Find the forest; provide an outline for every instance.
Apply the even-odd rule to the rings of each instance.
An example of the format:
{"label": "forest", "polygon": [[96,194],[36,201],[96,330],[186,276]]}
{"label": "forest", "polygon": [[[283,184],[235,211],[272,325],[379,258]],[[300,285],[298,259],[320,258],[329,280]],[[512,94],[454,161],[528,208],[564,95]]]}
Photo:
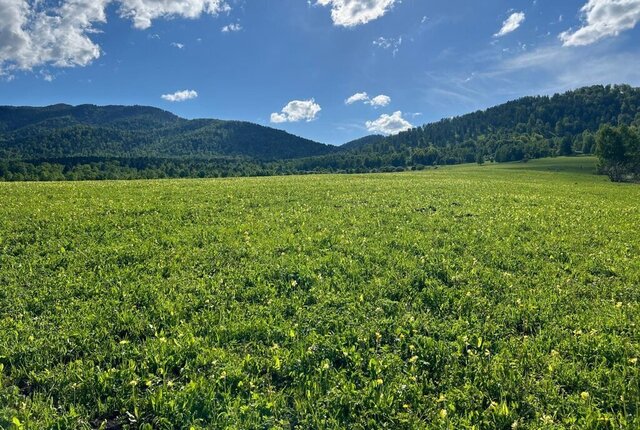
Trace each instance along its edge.
{"label": "forest", "polygon": [[[625,141],[637,141],[637,130],[640,125],[640,89],[625,85],[587,87],[561,94],[523,98],[481,111],[424,125],[389,137],[373,135],[336,147],[307,140],[282,131],[245,122],[200,119],[187,121],[161,109],[138,106],[80,106],[56,105],[45,108],[0,107],[0,180],[67,180],[249,176],[315,173],[354,173],[417,170],[440,165],[471,163],[527,161],[531,159],[597,153],[597,136],[611,140],[612,130],[619,130]],[[635,179],[634,149],[620,152],[600,151],[601,173],[613,173],[613,180]],[[637,144],[622,144],[632,148]]]}

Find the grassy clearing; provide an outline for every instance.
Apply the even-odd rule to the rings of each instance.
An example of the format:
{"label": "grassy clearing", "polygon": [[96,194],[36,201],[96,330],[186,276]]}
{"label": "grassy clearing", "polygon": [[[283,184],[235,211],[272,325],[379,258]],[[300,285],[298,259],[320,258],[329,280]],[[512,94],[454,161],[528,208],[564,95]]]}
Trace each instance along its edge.
{"label": "grassy clearing", "polygon": [[0,184],[0,428],[308,428],[561,429],[640,428],[640,258],[640,186],[613,184],[574,163],[594,163],[593,158],[544,160],[505,166],[466,166],[399,174],[125,182]]}
{"label": "grassy clearing", "polygon": [[[535,160],[525,163],[521,162],[513,163],[505,163],[494,165],[494,168],[525,171],[534,171],[560,173],[573,173],[585,175],[594,175],[596,172],[597,158],[590,156],[577,156],[575,157],[569,157],[547,158]],[[460,166],[462,168],[469,166]]]}

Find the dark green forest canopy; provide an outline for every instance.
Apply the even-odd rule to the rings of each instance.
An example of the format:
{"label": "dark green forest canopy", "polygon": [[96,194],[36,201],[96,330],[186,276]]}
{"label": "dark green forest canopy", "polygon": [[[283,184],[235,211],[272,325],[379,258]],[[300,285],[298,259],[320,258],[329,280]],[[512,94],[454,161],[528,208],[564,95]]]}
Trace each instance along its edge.
{"label": "dark green forest canopy", "polygon": [[595,149],[594,133],[604,124],[640,124],[640,89],[623,85],[619,86],[593,86],[554,96],[527,97],[488,109],[422,126],[365,146],[359,147],[351,151],[370,159],[379,156],[387,160],[397,161],[398,155],[409,157],[414,164],[452,164],[476,161],[477,154],[498,161],[516,161],[528,158],[538,158],[556,155],[569,155],[576,152],[592,153]]}
{"label": "dark green forest canopy", "polygon": [[22,160],[56,158],[87,157],[191,157],[195,158],[229,156],[268,160],[292,158],[325,154],[334,151],[334,147],[307,140],[282,131],[246,122],[209,119],[186,120],[157,108],[137,106],[105,106],[83,105],[79,106],[55,105],[42,108],[20,107],[0,107],[0,158],[5,159],[18,159]]}
{"label": "dark green forest canopy", "polygon": [[588,87],[552,96],[526,97],[485,110],[421,126],[393,136],[369,136],[335,147],[307,140],[279,130],[245,122],[208,119],[185,120],[158,108],[139,106],[83,106],[56,105],[43,108],[21,107],[0,107],[0,180],[41,180],[240,176],[298,173],[387,171],[423,168],[427,166],[491,161],[502,162],[517,161],[554,156],[596,153],[596,132],[604,125],[636,127],[640,125],[640,89],[624,85]]}

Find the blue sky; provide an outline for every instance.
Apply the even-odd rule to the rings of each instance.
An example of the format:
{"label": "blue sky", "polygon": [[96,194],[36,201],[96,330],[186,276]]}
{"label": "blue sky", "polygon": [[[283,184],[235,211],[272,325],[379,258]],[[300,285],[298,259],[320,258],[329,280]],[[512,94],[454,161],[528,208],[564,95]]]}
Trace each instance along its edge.
{"label": "blue sky", "polygon": [[58,1],[0,0],[0,105],[45,105],[57,103],[134,104],[157,106],[188,118],[200,117],[244,120],[284,129],[292,133],[326,143],[339,144],[374,132],[394,133],[405,128],[495,105],[521,96],[553,93],[596,83],[628,83],[640,87],[640,0],[530,0],[526,1],[414,0],[68,0]]}

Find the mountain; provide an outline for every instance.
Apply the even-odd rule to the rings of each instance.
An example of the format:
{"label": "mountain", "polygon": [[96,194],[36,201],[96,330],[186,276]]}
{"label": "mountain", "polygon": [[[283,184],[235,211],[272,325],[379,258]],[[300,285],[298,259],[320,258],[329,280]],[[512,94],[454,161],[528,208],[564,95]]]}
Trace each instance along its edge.
{"label": "mountain", "polygon": [[418,169],[434,165],[492,161],[503,162],[562,155],[595,152],[595,132],[603,125],[640,125],[640,89],[625,85],[587,87],[557,95],[526,97],[487,109],[421,126],[393,136],[369,136],[335,147],[318,143],[267,127],[245,122],[208,119],[186,120],[154,107],[132,106],[55,105],[41,108],[29,107],[0,107],[0,179],[11,180],[97,179],[263,175],[317,172],[364,172]]}
{"label": "mountain", "polygon": [[45,107],[24,107],[0,106],[0,130],[4,132],[11,131],[30,126],[40,125],[44,128],[57,128],[63,126],[70,126],[82,124],[89,126],[103,126],[125,130],[130,129],[135,126],[139,129],[149,129],[163,127],[185,121],[171,113],[157,108],[142,106],[105,106],[85,105],[73,106],[65,104],[58,104]]}
{"label": "mountain", "polygon": [[385,139],[385,136],[381,135],[370,135],[357,139],[353,140],[344,144],[340,146],[340,150],[354,150],[373,144],[377,143]]}
{"label": "mountain", "polygon": [[157,108],[141,106],[101,106],[89,105],[71,106],[64,103],[45,107],[0,107],[0,159],[15,160],[85,157],[157,157],[164,158],[179,157],[186,158],[241,157],[263,161],[322,155],[335,151],[334,147],[298,137],[282,131],[246,122],[208,119],[187,120]]}
{"label": "mountain", "polygon": [[603,125],[640,125],[640,89],[625,85],[587,87],[551,96],[526,97],[487,109],[421,126],[393,136],[353,142],[343,146],[343,151],[339,155],[331,154],[289,163],[292,169],[300,168],[306,171],[368,171],[385,168],[402,168],[438,164],[454,164],[488,160],[502,162],[580,153],[592,153],[595,149],[594,133]]}

